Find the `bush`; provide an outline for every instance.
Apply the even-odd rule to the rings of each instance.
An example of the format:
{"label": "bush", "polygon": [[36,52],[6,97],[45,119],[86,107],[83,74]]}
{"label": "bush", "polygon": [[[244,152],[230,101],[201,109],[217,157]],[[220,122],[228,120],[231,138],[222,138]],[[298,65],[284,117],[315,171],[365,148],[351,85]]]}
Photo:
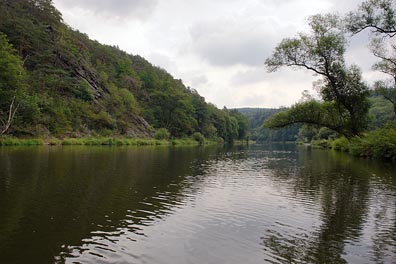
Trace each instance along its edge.
{"label": "bush", "polygon": [[165,128],[162,128],[158,129],[155,133],[154,138],[157,140],[168,140],[170,138],[170,134],[168,130]]}
{"label": "bush", "polygon": [[193,139],[197,141],[200,145],[203,145],[205,142],[205,137],[199,132],[195,132],[192,137],[193,137]]}
{"label": "bush", "polygon": [[332,148],[332,142],[328,140],[324,139],[319,139],[321,140],[312,140],[311,145],[315,147],[324,148]]}
{"label": "bush", "polygon": [[387,159],[391,160],[396,161],[396,130],[392,129],[377,129],[379,130],[372,131],[368,133],[363,137],[355,137],[351,142],[351,146],[350,150],[351,154],[357,156],[366,157],[370,157],[382,159]]}
{"label": "bush", "polygon": [[348,152],[349,150],[349,142],[347,138],[343,137],[342,137],[334,140],[332,144],[332,148],[335,150],[339,150],[341,151]]}

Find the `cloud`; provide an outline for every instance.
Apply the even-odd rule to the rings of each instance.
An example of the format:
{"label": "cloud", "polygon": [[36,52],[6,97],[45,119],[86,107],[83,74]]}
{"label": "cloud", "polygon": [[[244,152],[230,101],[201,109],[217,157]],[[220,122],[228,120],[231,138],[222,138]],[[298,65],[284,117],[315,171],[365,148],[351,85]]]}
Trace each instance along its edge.
{"label": "cloud", "polygon": [[[182,78],[186,84],[198,90],[200,94],[220,107],[255,106],[270,106],[289,105],[297,101],[301,95],[301,91],[307,89],[311,91],[312,81],[316,79],[311,73],[303,70],[293,71],[285,68],[276,73],[268,74],[265,69],[264,62],[283,38],[295,36],[297,32],[308,30],[307,17],[319,13],[338,12],[342,14],[356,8],[364,0],[280,0],[203,0],[199,1],[163,0],[52,0],[62,12],[65,20],[69,25],[86,33],[92,38],[106,44],[117,45],[128,52],[146,57],[152,63],[166,69],[176,78]],[[346,57],[348,63],[354,63],[362,67],[364,78],[369,82],[379,78],[378,73],[371,70],[371,66],[375,61],[367,47],[368,41],[362,34],[352,37]]]}
{"label": "cloud", "polygon": [[158,52],[155,52],[148,55],[148,60],[153,64],[167,70],[168,71],[173,72],[177,72],[178,70],[176,65],[174,61],[168,56],[162,53]]}
{"label": "cloud", "polygon": [[268,78],[268,74],[267,74],[265,69],[264,66],[256,68],[252,68],[248,70],[242,71],[240,71],[232,76],[230,85],[236,85],[240,86],[241,85],[245,85],[263,82],[264,81]]}
{"label": "cloud", "polygon": [[157,5],[158,0],[55,0],[55,2],[65,8],[78,8],[91,11],[97,14],[114,17],[121,19],[126,18],[133,18],[144,19],[148,17],[154,10]]}
{"label": "cloud", "polygon": [[200,87],[200,86],[208,84],[209,81],[207,76],[205,75],[198,75],[200,76],[195,76],[191,78],[191,86],[194,87]]}
{"label": "cloud", "polygon": [[[221,19],[208,21],[199,22],[193,25],[190,30],[190,34],[192,39],[192,51],[212,65],[217,66],[247,65],[252,66],[262,65],[274,46],[281,38],[280,34],[274,31],[274,27],[275,21],[269,18],[261,19],[256,18],[248,19],[245,17],[244,19],[234,18]],[[286,27],[277,26],[283,28],[287,31]]]}

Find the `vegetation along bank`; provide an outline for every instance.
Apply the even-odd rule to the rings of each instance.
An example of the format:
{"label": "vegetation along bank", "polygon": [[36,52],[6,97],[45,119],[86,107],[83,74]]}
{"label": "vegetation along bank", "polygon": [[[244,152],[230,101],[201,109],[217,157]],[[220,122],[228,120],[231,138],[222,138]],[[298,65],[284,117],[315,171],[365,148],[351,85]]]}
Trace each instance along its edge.
{"label": "vegetation along bank", "polygon": [[[209,103],[193,89],[185,86],[181,80],[176,79],[164,70],[153,65],[140,56],[128,54],[116,47],[101,44],[88,38],[85,34],[71,28],[63,22],[61,14],[54,6],[51,0],[0,0],[0,136],[8,136],[0,142],[16,142],[15,138],[99,138],[115,138],[114,141],[121,142],[116,138],[137,138],[167,140],[189,138],[199,142],[206,140],[218,142],[231,142],[245,139],[247,131],[247,120],[240,112],[220,109]],[[80,141],[96,141],[94,140],[80,139]]]}
{"label": "vegetation along bank", "polygon": [[[301,33],[294,37],[282,40],[265,63],[268,71],[272,72],[284,67],[308,70],[320,79],[313,84],[318,93],[320,98],[311,95],[307,92],[303,92],[303,98],[289,109],[278,113],[266,120],[265,127],[270,128],[280,128],[298,124],[304,124],[302,134],[312,132],[310,140],[315,139],[314,143],[347,151],[358,156],[381,158],[396,160],[396,127],[395,123],[396,103],[396,8],[393,0],[366,0],[355,11],[348,13],[344,18],[334,14],[325,14],[315,15],[309,18],[309,33]],[[349,38],[368,31],[370,35],[370,50],[378,60],[373,69],[386,74],[390,79],[378,80],[371,88],[363,81],[360,68],[352,62],[346,60],[345,54]],[[380,108],[374,104],[379,100],[383,102],[381,111],[373,111],[373,107]]]}

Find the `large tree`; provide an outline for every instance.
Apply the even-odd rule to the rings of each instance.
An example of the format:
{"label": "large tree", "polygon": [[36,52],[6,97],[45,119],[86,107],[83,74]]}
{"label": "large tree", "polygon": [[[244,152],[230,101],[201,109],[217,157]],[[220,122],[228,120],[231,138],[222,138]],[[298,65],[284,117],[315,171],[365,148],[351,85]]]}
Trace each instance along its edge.
{"label": "large tree", "polygon": [[[307,69],[322,78],[314,84],[319,91],[324,102],[322,107],[319,103],[306,102],[297,104],[290,110],[286,113],[279,114],[266,123],[268,127],[280,127],[290,125],[294,123],[305,123],[328,127],[348,137],[357,135],[363,131],[367,126],[367,116],[369,105],[367,100],[368,90],[367,86],[362,82],[360,70],[355,66],[347,66],[344,57],[346,42],[343,30],[339,28],[341,21],[337,15],[316,15],[309,18],[309,25],[312,31],[308,34],[300,33],[297,37],[284,39],[275,49],[271,57],[266,60],[265,64],[270,72],[275,71],[284,66],[291,67],[295,69],[300,68]],[[323,115],[317,115],[322,112],[317,107],[332,111],[326,115],[329,117],[333,116],[336,118],[323,118]],[[315,107],[316,111],[305,111],[311,107]],[[298,118],[294,118],[296,113],[298,113]]]}

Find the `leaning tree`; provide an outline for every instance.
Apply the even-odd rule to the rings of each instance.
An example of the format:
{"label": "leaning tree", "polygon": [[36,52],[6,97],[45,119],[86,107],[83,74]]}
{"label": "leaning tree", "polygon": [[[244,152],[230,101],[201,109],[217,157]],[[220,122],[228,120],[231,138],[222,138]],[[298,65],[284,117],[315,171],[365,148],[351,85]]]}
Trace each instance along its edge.
{"label": "leaning tree", "polygon": [[265,62],[267,69],[271,72],[275,71],[284,66],[296,69],[307,69],[320,78],[315,84],[321,96],[322,101],[309,101],[297,103],[288,111],[274,116],[265,125],[271,128],[276,128],[298,123],[305,123],[329,128],[346,136],[351,137],[360,134],[367,126],[367,116],[369,105],[367,98],[368,94],[368,87],[362,82],[360,69],[356,66],[347,66],[344,57],[347,42],[341,24],[341,19],[335,15],[328,14],[326,15],[316,15],[309,18],[310,33],[299,33],[296,37],[282,40],[273,53]]}

